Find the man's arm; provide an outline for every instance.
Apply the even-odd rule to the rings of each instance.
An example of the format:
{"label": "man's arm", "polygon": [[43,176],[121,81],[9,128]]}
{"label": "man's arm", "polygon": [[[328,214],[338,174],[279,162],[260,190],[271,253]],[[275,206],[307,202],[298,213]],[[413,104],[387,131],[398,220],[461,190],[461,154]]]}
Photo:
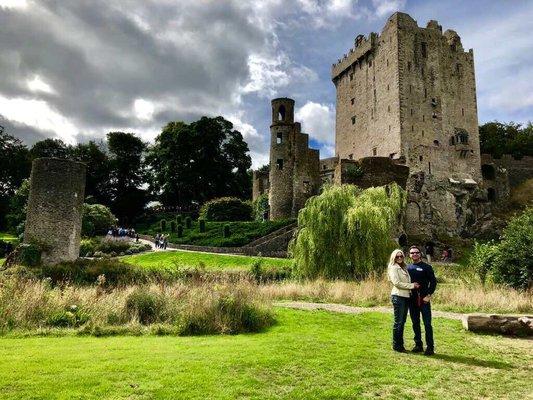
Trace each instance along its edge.
{"label": "man's arm", "polygon": [[429,281],[428,294],[431,295],[435,292],[437,284],[437,281],[432,266],[428,264],[427,273],[428,279]]}

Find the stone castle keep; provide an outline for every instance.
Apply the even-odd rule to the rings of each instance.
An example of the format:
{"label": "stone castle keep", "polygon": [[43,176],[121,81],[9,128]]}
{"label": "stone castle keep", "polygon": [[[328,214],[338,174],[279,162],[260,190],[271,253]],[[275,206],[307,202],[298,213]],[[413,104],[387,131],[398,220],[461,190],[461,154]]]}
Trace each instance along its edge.
{"label": "stone castle keep", "polygon": [[388,20],[380,34],[371,33],[368,37],[357,35],[353,48],[332,66],[332,80],[336,88],[336,112],[335,157],[319,160],[317,151],[308,149],[308,136],[300,132],[300,124],[293,121],[294,100],[284,98],[273,100],[269,176],[264,172],[254,173],[254,198],[265,192],[269,193],[271,219],[295,217],[307,198],[317,193],[321,182],[352,183],[364,187],[381,185],[395,181],[408,191],[405,231],[413,240],[455,236],[467,236],[490,217],[492,195],[487,192],[488,185],[483,181],[479,140],[473,50],[464,51],[459,35],[453,30],[443,31],[437,21],[430,21],[424,29],[406,13],[395,13]]}

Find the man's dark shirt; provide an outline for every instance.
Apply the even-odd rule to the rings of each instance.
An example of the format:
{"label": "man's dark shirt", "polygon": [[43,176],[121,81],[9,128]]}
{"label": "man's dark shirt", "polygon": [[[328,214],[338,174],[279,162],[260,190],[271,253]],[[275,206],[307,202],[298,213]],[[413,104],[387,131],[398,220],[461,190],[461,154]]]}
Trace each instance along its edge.
{"label": "man's dark shirt", "polygon": [[[433,269],[429,264],[420,261],[420,262],[409,265],[407,269],[411,279],[411,282],[417,282],[421,285],[418,291],[421,297],[424,297],[429,294],[429,295],[433,294],[436,288],[437,283]],[[413,290],[412,294],[416,296],[417,290]]]}

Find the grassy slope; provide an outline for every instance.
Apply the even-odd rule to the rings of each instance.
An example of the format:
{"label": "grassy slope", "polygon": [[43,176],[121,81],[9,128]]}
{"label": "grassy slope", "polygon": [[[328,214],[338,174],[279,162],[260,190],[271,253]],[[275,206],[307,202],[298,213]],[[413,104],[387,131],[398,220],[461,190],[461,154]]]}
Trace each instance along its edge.
{"label": "grassy slope", "polygon": [[[206,230],[203,234],[199,232],[199,223],[195,220],[190,229],[184,228],[183,233],[183,237],[178,238],[176,233],[170,233],[170,221],[167,219],[167,231],[164,233],[169,234],[169,242],[179,244],[188,244],[206,246],[217,246],[224,247],[241,246],[246,244],[257,238],[261,237],[290,223],[290,220],[258,222],[260,221],[224,222],[206,222]],[[137,231],[144,234],[155,235],[159,230],[160,226],[159,221],[151,224],[137,224]],[[224,225],[229,225],[231,235],[227,238],[223,238],[223,229]]]}
{"label": "grassy slope", "polygon": [[[105,338],[83,337],[0,339],[0,397],[4,399],[35,398],[82,398],[86,399],[127,398],[145,399],[160,398],[216,399],[255,398],[341,399],[358,398],[444,399],[477,398],[510,399],[527,398],[533,373],[527,366],[533,362],[533,346],[531,341],[489,336],[478,336],[463,331],[458,321],[435,319],[434,324],[438,354],[432,358],[411,354],[398,354],[390,350],[390,316],[381,314],[346,315],[299,311],[279,310],[277,326],[262,334],[230,336],[178,337],[113,337]],[[405,331],[411,336],[409,325]]]}
{"label": "grassy slope", "polygon": [[[202,262],[207,269],[213,269],[240,270],[249,269],[253,262],[260,258],[256,257],[240,256],[196,252],[180,251],[169,251],[167,252],[153,252],[123,257],[122,260],[128,263],[148,268],[163,269],[172,269],[178,267],[198,267]],[[264,257],[261,265],[266,268],[271,267],[289,266],[292,260],[284,259],[268,258]]]}

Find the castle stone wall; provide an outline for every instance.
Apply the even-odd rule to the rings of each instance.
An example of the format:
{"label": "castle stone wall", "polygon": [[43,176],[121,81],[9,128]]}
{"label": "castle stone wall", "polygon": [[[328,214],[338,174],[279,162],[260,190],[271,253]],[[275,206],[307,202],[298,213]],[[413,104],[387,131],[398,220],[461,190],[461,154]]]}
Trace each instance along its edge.
{"label": "castle stone wall", "polygon": [[64,261],[72,261],[78,258],[81,234],[82,209],[84,198],[86,168],[84,164],[72,161],[50,158],[41,158],[33,161],[30,182],[30,192],[28,201],[24,237],[24,243],[36,243],[43,248],[42,260],[43,264],[54,264]]}

